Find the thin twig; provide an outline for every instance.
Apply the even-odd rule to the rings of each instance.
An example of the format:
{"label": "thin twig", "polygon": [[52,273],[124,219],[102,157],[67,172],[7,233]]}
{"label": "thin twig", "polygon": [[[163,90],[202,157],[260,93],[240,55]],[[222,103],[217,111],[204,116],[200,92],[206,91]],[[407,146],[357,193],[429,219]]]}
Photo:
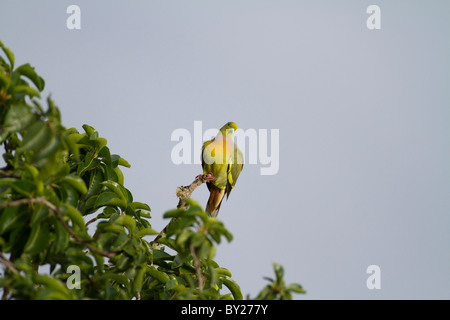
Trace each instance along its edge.
{"label": "thin twig", "polygon": [[203,279],[199,261],[195,251],[194,247],[192,243],[191,242],[189,246],[191,254],[193,258],[194,264],[196,270],[199,286],[199,292],[201,293],[203,289]]}
{"label": "thin twig", "polygon": [[[92,246],[85,240],[78,236],[67,224],[60,212],[58,208],[56,207],[51,203],[44,199],[44,204],[45,204],[56,213],[59,219],[63,225],[66,230],[79,242],[83,244],[94,253],[110,258],[114,257],[116,254],[113,252],[104,252],[99,250]],[[52,207],[48,206],[51,205]]]}
{"label": "thin twig", "polygon": [[12,173],[6,171],[2,169],[0,169],[0,175],[7,177],[9,177],[20,178],[18,177]]}
{"label": "thin twig", "polygon": [[39,197],[35,198],[26,198],[10,202],[7,202],[0,204],[0,208],[15,206],[19,206],[23,204],[40,203],[45,205],[54,212],[61,222],[64,227],[69,233],[69,234],[79,242],[83,244],[94,253],[110,258],[116,255],[114,252],[103,252],[90,245],[87,241],[78,236],[67,224],[60,212],[59,208],[52,203],[48,201],[43,197]]}
{"label": "thin twig", "polygon": [[3,290],[3,294],[1,300],[7,300],[9,293],[9,287],[4,287]]}
{"label": "thin twig", "polygon": [[177,208],[180,208],[185,207],[184,199],[189,199],[196,188],[202,184],[209,181],[208,179],[211,175],[209,174],[207,175],[203,175],[199,176],[188,186],[183,186],[177,187],[176,192],[177,197],[179,198],[179,202],[178,203]]}
{"label": "thin twig", "polygon": [[[199,186],[204,183],[209,181],[212,176],[211,173],[207,175],[201,175],[197,176],[195,180],[188,186],[181,186],[177,187],[176,191],[176,195],[179,199],[178,203],[177,208],[183,208],[187,210],[188,207],[184,200],[190,198],[194,190]],[[164,228],[156,237],[151,243],[152,247],[156,249],[160,247],[157,243],[159,239],[166,237],[168,228],[177,218],[172,218],[171,220]]]}
{"label": "thin twig", "polygon": [[97,221],[98,218],[95,217],[93,218],[86,223],[85,225],[86,227],[92,223],[96,221]]}
{"label": "thin twig", "polygon": [[26,198],[14,201],[1,203],[0,206],[0,208],[4,208],[9,207],[19,206],[23,204],[29,204],[42,202],[42,197],[38,198]]}
{"label": "thin twig", "polygon": [[15,268],[15,267],[13,263],[9,260],[0,252],[0,262],[1,262],[11,271],[16,274],[20,272]]}

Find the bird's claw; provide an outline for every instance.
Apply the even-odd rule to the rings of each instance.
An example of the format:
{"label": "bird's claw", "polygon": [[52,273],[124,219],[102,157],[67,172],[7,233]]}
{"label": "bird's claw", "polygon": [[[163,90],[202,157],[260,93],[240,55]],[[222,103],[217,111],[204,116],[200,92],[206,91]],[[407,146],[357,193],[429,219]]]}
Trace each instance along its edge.
{"label": "bird's claw", "polygon": [[208,181],[213,181],[215,178],[212,172],[208,173],[210,174],[202,174],[198,175],[194,178],[199,179],[200,179]]}
{"label": "bird's claw", "polygon": [[208,181],[213,181],[215,178],[212,172],[211,172],[207,175],[206,175],[205,179]]}

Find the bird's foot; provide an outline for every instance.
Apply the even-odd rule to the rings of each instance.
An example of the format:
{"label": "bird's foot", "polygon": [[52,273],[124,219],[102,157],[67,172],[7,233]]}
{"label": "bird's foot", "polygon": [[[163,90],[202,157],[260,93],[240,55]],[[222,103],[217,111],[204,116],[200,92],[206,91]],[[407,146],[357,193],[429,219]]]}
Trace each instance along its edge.
{"label": "bird's foot", "polygon": [[215,178],[212,172],[208,173],[210,174],[201,174],[196,176],[196,179],[201,179],[209,182],[210,181],[214,180]]}
{"label": "bird's foot", "polygon": [[206,175],[205,179],[208,181],[213,181],[215,178],[212,172],[211,172],[207,175]]}

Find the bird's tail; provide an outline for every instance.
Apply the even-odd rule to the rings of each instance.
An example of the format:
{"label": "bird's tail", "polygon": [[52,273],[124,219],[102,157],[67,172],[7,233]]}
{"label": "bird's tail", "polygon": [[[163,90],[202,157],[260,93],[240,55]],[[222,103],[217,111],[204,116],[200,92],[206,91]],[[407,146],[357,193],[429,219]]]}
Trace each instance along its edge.
{"label": "bird's tail", "polygon": [[225,194],[225,190],[224,189],[220,189],[216,187],[213,185],[211,185],[210,194],[205,210],[208,215],[212,217],[217,217],[223,199]]}

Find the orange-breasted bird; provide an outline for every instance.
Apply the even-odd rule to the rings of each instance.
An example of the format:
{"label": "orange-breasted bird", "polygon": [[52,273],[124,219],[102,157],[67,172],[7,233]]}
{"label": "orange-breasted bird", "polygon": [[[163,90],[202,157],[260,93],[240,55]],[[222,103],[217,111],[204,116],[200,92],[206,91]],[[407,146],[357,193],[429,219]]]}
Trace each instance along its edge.
{"label": "orange-breasted bird", "polygon": [[242,152],[234,143],[232,137],[233,132],[239,127],[233,122],[227,122],[220,130],[216,137],[211,140],[205,142],[202,147],[202,166],[204,175],[212,174],[214,179],[206,183],[210,194],[206,207],[206,212],[213,217],[217,216],[223,199],[226,194],[227,198],[234,187],[239,176],[243,168],[244,162],[244,157]]}

